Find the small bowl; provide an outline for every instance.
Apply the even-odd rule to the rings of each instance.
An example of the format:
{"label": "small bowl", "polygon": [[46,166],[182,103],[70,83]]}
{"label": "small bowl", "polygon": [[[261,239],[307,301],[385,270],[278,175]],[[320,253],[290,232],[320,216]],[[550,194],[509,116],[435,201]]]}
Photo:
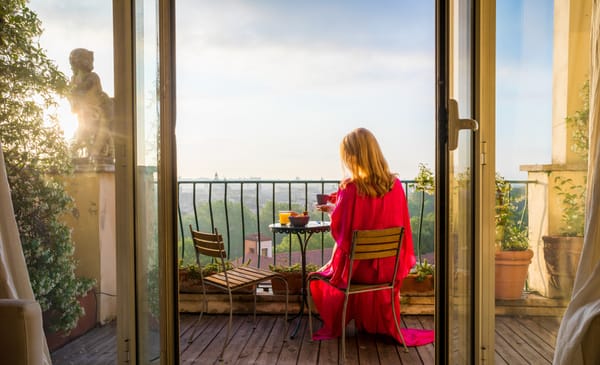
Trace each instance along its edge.
{"label": "small bowl", "polygon": [[310,217],[311,216],[305,215],[297,215],[295,216],[289,216],[289,219],[291,226],[296,227],[302,227],[306,226],[309,221]]}

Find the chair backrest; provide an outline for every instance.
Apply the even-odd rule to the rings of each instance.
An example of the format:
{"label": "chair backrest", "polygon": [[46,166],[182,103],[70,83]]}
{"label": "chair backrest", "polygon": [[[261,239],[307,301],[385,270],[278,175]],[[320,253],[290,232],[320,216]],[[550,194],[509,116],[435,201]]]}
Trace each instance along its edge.
{"label": "chair backrest", "polygon": [[352,245],[350,260],[349,279],[352,279],[352,263],[357,260],[368,260],[381,258],[396,257],[394,271],[391,283],[395,282],[400,260],[400,252],[404,231],[404,227],[392,227],[392,228],[372,230],[358,230],[353,232]]}
{"label": "chair backrest", "polygon": [[226,259],[227,257],[224,247],[222,236],[215,228],[215,233],[209,233],[197,231],[192,228],[192,225],[190,225],[190,229],[193,241],[194,246],[197,254],[202,254],[210,257]]}

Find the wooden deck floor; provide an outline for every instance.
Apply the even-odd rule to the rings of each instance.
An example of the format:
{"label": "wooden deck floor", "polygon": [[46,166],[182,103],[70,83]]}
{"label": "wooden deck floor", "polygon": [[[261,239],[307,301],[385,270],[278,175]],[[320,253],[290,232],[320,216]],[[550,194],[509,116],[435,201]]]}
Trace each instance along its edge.
{"label": "wooden deck floor", "polygon": [[[308,340],[308,329],[306,316],[297,337],[283,342],[285,325],[282,316],[263,315],[258,317],[257,328],[253,329],[251,316],[235,316],[233,326],[236,335],[226,350],[223,364],[336,364],[338,359],[338,341],[328,341],[312,342]],[[498,316],[496,320],[496,364],[551,364],[559,321],[557,317],[518,317]],[[382,336],[372,336],[356,332],[350,326],[347,341],[347,364],[434,364],[434,345],[411,348],[407,354],[389,338]],[[222,342],[225,335],[228,317],[221,315],[207,315],[199,326],[194,340],[191,344],[187,343],[193,322],[197,317],[193,315],[181,314],[181,363],[186,364],[216,364]],[[112,323],[95,329],[52,353],[53,365],[72,364],[116,364],[115,324]],[[421,316],[403,315],[405,327],[434,329],[434,316]],[[291,331],[295,322],[290,322]]]}

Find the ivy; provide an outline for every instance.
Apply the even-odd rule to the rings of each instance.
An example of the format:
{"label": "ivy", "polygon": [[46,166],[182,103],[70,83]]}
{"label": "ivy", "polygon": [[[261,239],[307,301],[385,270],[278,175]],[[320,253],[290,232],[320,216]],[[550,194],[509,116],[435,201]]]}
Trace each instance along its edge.
{"label": "ivy", "polygon": [[73,329],[84,311],[76,298],[92,288],[93,280],[75,277],[76,262],[73,257],[74,248],[69,229],[59,218],[73,209],[72,200],[66,193],[61,177],[72,173],[68,146],[64,139],[55,112],[57,104],[56,98],[66,92],[68,81],[38,43],[42,32],[41,23],[36,14],[29,9],[24,0],[5,0],[0,3],[0,83],[0,135],[13,205],[33,291],[43,310],[50,313],[48,326],[52,331]]}

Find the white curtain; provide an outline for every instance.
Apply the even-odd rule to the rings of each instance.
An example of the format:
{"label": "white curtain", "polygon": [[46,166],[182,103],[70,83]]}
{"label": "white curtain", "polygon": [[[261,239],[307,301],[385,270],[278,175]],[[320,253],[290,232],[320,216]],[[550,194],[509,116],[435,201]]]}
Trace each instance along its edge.
{"label": "white curtain", "polygon": [[554,365],[571,364],[600,364],[600,187],[600,0],[594,0],[592,10],[591,39],[590,99],[590,112],[589,119],[590,129],[587,198],[584,246],[574,284],[572,297],[561,323],[557,339],[554,358]]}
{"label": "white curtain", "polygon": [[[15,218],[5,166],[1,142],[0,145],[0,299],[35,299],[31,285],[22,248],[17,225]],[[50,364],[51,362],[46,341],[44,338],[43,344],[44,364]]]}

